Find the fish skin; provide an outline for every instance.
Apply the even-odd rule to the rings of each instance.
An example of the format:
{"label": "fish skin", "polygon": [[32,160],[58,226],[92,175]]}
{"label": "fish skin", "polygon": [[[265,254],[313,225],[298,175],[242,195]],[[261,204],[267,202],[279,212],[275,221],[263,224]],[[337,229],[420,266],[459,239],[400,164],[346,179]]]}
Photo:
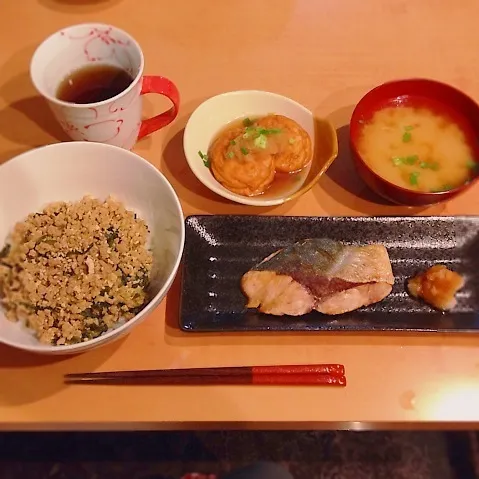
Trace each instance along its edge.
{"label": "fish skin", "polygon": [[[382,245],[353,246],[344,244],[327,238],[316,238],[302,240],[274,253],[251,269],[257,271],[273,271],[279,274],[290,276],[296,281],[308,288],[318,301],[345,290],[368,282],[386,282],[392,285],[394,280],[386,248]],[[354,263],[347,264],[349,258],[357,261],[356,268]],[[383,268],[378,271],[376,267],[379,260]]]}
{"label": "fish skin", "polygon": [[383,245],[377,244],[362,246],[345,245],[332,239],[318,238],[303,240],[273,253],[244,274],[241,281],[241,287],[248,300],[247,308],[257,308],[266,314],[299,316],[315,309],[323,314],[341,314],[380,301],[391,292],[394,278],[387,250]]}

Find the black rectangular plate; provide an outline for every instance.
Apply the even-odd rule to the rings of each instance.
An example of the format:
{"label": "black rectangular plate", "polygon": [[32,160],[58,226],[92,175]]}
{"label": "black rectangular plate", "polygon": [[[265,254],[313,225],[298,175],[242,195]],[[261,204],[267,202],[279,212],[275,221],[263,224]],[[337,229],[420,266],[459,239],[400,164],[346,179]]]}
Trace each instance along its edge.
{"label": "black rectangular plate", "polygon": [[[209,216],[189,216],[186,220],[186,238],[181,291],[180,326],[184,331],[201,332],[281,331],[479,331],[479,217],[302,217],[213,215]],[[243,274],[271,253],[296,241],[316,237],[324,237],[350,244],[382,243],[387,247],[395,276],[395,283],[392,293],[381,302],[340,316],[327,316],[314,311],[301,317],[276,317],[245,309],[245,298],[240,289],[240,280]],[[438,312],[407,294],[405,286],[406,279],[436,263],[441,263],[462,274],[466,281],[464,288],[457,294],[458,304],[452,311],[446,313]]]}

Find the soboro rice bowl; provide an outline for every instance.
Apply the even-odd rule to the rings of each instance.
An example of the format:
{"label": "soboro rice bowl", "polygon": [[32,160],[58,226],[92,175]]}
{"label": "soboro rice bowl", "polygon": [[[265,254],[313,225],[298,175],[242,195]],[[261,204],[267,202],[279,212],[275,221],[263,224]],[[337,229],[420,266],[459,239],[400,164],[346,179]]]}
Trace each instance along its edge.
{"label": "soboro rice bowl", "polygon": [[0,304],[4,309],[8,318],[14,321],[24,321],[34,332],[41,343],[56,345],[74,344],[92,339],[134,317],[148,302],[147,292],[153,259],[148,247],[148,225],[111,196],[104,201],[91,197],[85,197],[79,201],[70,203],[60,202],[48,205],[43,211],[31,214],[23,221],[16,224],[0,254]]}

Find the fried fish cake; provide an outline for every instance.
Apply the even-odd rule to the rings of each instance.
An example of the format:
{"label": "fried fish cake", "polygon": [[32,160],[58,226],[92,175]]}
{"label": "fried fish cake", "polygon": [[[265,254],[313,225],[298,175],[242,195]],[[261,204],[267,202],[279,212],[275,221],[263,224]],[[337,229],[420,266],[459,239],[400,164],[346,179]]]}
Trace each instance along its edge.
{"label": "fried fish cake", "polygon": [[264,193],[274,180],[275,170],[273,158],[270,153],[262,150],[258,150],[237,144],[235,139],[244,137],[244,129],[240,127],[236,127],[226,131],[217,138],[212,145],[209,151],[209,155],[211,170],[215,178],[226,188],[231,191],[244,196],[255,196]]}
{"label": "fried fish cake", "polygon": [[271,138],[276,144],[276,150],[273,154],[275,169],[277,172],[290,173],[298,171],[302,169],[310,163],[312,156],[312,147],[311,140],[307,132],[295,121],[285,116],[272,114],[259,119],[255,123],[256,127],[263,128],[268,131],[277,131],[278,133]]}

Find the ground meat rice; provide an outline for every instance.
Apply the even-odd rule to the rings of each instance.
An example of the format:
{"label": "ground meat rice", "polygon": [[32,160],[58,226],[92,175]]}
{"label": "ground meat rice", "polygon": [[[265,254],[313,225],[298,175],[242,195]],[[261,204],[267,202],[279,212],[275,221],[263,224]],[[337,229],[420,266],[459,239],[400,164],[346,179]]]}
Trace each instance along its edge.
{"label": "ground meat rice", "polygon": [[112,198],[103,201],[90,197],[85,197],[80,201],[72,203],[61,202],[49,205],[40,213],[31,214],[22,222],[18,223],[0,254],[0,303],[5,310],[8,318],[14,321],[25,320],[27,326],[34,330],[40,342],[58,345],[73,344],[97,337],[123,320],[131,319],[147,302],[147,293],[152,263],[152,253],[147,249],[148,228],[145,222]]}

